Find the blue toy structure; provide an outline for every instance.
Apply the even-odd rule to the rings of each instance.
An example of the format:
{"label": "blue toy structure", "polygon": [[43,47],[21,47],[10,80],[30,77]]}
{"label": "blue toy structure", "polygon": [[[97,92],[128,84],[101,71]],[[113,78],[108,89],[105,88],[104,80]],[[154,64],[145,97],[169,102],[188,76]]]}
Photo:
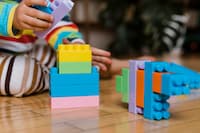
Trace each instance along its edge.
{"label": "blue toy structure", "polygon": [[[77,44],[71,44],[66,45],[59,45],[57,53],[58,62],[56,63],[64,63],[68,62],[73,64],[73,66],[79,66],[74,68],[71,68],[67,67],[68,64],[64,64],[64,69],[68,69],[74,71],[68,71],[65,73],[60,73],[59,70],[63,69],[59,64],[55,67],[51,68],[50,73],[50,88],[51,104],[51,108],[53,109],[66,108],[89,107],[98,107],[99,105],[99,72],[97,68],[92,66],[92,63],[91,48],[89,45]],[[80,62],[87,62],[91,63],[87,66],[90,71],[79,71],[83,69],[83,68],[84,67],[80,65]],[[79,73],[73,72],[77,70]]]}
{"label": "blue toy structure", "polygon": [[[168,110],[170,106],[170,104],[166,101],[172,96],[185,95],[189,95],[191,89],[196,89],[200,88],[200,74],[183,66],[174,63],[164,62],[153,62],[141,60],[131,60],[130,62],[129,85],[129,91],[126,91],[126,93],[130,92],[129,97],[129,102],[128,100],[129,108],[129,112],[136,114],[143,114],[145,119],[146,118],[152,120],[157,120],[168,119],[170,118],[170,114]],[[144,71],[144,82],[139,81],[137,81],[142,79],[137,79],[137,77],[138,71]],[[141,98],[141,96],[136,95],[137,91],[141,91],[139,90],[144,89],[144,97]],[[125,80],[116,80],[117,84],[118,85],[128,83],[123,81]],[[137,104],[139,100],[141,104],[141,99],[143,99],[143,106],[138,107]],[[137,84],[143,84],[144,88],[138,88]],[[129,94],[125,94],[121,93],[125,96]],[[155,74],[157,74],[157,77],[155,77]],[[118,82],[122,82],[124,83],[118,83]],[[123,89],[127,89],[125,88],[120,88]],[[123,90],[120,92],[124,92]]]}

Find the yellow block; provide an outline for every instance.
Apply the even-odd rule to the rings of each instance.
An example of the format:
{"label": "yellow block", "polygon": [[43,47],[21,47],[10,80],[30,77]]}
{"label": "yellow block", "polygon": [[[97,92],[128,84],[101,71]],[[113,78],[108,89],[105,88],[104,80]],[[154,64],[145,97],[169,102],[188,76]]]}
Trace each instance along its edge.
{"label": "yellow block", "polygon": [[59,45],[58,48],[57,54],[58,58],[58,62],[91,62],[92,60],[92,53],[90,45],[84,44],[66,44],[68,45],[61,44],[63,45]]}

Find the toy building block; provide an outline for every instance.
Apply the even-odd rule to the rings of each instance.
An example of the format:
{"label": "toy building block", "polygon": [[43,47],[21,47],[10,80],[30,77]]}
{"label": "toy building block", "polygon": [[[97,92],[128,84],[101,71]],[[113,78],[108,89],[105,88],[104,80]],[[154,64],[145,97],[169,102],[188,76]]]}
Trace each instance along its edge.
{"label": "toy building block", "polygon": [[117,75],[116,78],[116,90],[118,93],[122,93],[122,76]]}
{"label": "toy building block", "polygon": [[50,93],[51,97],[64,97],[83,96],[94,96],[99,95],[99,73],[96,67],[93,67],[92,72],[93,73],[85,74],[59,74],[57,68],[51,68],[50,73]]}
{"label": "toy building block", "polygon": [[58,61],[59,73],[61,74],[72,73],[76,74],[75,73],[79,74],[80,73],[91,73],[91,69],[92,65],[91,62],[61,62],[59,63]]}
{"label": "toy building block", "polygon": [[117,92],[123,93],[122,94],[122,102],[128,103],[129,101],[129,95],[128,97],[129,93],[129,69],[125,68],[123,68],[122,71],[122,76],[117,76],[116,79],[116,88]]}
{"label": "toy building block", "polygon": [[[122,102],[129,102],[129,112],[143,114],[146,119],[154,120],[169,119],[170,115],[168,111],[170,105],[167,101],[171,96],[176,95],[182,95],[189,94],[191,88],[200,88],[200,75],[196,72],[189,69],[183,66],[172,63],[164,62],[158,62],[138,61],[131,60],[129,63],[130,70],[129,69],[122,69],[122,76],[116,76],[116,86],[117,92],[122,93]],[[127,86],[127,75],[128,71],[130,71],[129,76],[129,86]],[[129,93],[129,97],[127,97],[127,93]]]}
{"label": "toy building block", "polygon": [[[58,37],[54,37],[55,39],[54,38],[55,41],[52,40],[53,43],[54,41],[53,45],[54,43],[54,48],[57,49],[59,45],[63,43],[63,38],[67,38],[71,43],[71,40],[78,38],[83,38],[81,33],[77,31],[72,31],[74,30],[69,28],[63,27],[65,28],[61,28],[60,31],[63,31],[61,32],[56,36]],[[59,30],[57,31],[55,32],[59,32]]]}
{"label": "toy building block", "polygon": [[154,72],[152,76],[154,77],[152,77],[153,79],[152,78],[153,83],[152,86],[153,92],[161,94],[162,92],[162,75],[163,73],[158,72]]}
{"label": "toy building block", "polygon": [[136,74],[137,74],[136,78],[137,76],[136,82],[137,80],[136,85],[136,90],[137,88],[136,93],[136,103],[137,107],[144,108],[144,76],[145,78],[144,74],[144,70],[137,70]]}
{"label": "toy building block", "polygon": [[136,76],[137,76],[136,72],[138,71],[136,70],[144,70],[144,63],[149,61],[147,60],[130,60],[129,63],[130,72],[129,75],[129,112],[136,114],[138,113],[141,114],[143,113],[143,109],[136,106],[136,93],[137,87],[136,88],[137,83],[136,85],[137,78]]}
{"label": "toy building block", "polygon": [[180,65],[174,63],[170,63],[170,72],[175,73],[185,74],[188,75],[198,75],[199,76],[198,72],[196,72],[190,69]]}
{"label": "toy building block", "polygon": [[162,77],[162,94],[169,95],[167,96],[176,95],[183,95],[190,94],[190,90],[189,86],[190,80],[188,76],[181,74],[163,74]]}
{"label": "toy building block", "polygon": [[169,96],[161,94],[154,93],[152,87],[153,79],[152,81],[153,72],[168,72],[170,69],[170,67],[168,63],[162,62],[146,62],[145,65],[145,83],[144,100],[144,117],[148,119],[155,120],[167,119],[170,117],[170,113],[168,112],[169,104],[168,102],[167,104],[167,98],[168,100]]}
{"label": "toy building block", "polygon": [[64,45],[59,45],[58,50],[58,58],[59,56],[58,61],[61,62],[91,62],[92,60],[92,54],[90,45],[86,44],[82,45],[84,44],[73,44],[69,45],[71,44],[66,45],[62,44]]}
{"label": "toy building block", "polygon": [[86,107],[98,107],[99,105],[99,96],[83,96],[79,97],[55,97],[51,98],[51,108],[53,109],[68,108]]}
{"label": "toy building block", "polygon": [[187,75],[191,77],[190,79],[190,83],[191,82],[189,87],[192,89],[196,89],[200,88],[200,77],[199,73],[185,67],[174,63],[169,64],[171,65],[171,69],[170,71],[174,73],[179,73]]}
{"label": "toy building block", "polygon": [[57,53],[58,58],[58,62],[57,64],[59,69],[59,73],[61,74],[65,73],[90,73],[91,71],[92,63],[92,53],[91,49],[89,45],[83,45],[73,44],[71,45],[59,45]]}
{"label": "toy building block", "polygon": [[52,2],[51,2],[48,0],[48,5],[45,7],[41,6],[37,6],[37,5],[33,7],[35,8],[50,14],[53,16],[54,20],[51,28],[48,29],[44,31],[40,32],[36,32],[36,34],[38,37],[45,38],[46,36],[53,28],[64,16],[70,12],[73,6],[73,2],[70,0],[55,0]]}

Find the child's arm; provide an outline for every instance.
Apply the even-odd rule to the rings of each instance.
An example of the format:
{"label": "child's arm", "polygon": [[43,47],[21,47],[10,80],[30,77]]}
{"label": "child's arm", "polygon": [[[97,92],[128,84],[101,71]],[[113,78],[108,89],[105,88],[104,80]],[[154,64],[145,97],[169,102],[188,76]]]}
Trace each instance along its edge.
{"label": "child's arm", "polygon": [[45,38],[50,45],[55,49],[57,49],[59,44],[60,44],[67,43],[65,44],[74,43],[85,43],[83,39],[83,37],[81,33],[80,34],[78,26],[73,23],[69,18],[69,16],[65,16],[53,29],[52,31],[51,29],[51,32],[47,34],[46,38]]}
{"label": "child's arm", "polygon": [[14,16],[14,13],[16,9],[17,3],[3,2],[4,1],[0,2],[0,35],[7,36],[14,36],[14,34],[12,28],[12,24]]}
{"label": "child's arm", "polygon": [[53,19],[52,16],[46,13],[42,12],[30,7],[31,5],[35,5],[36,4],[45,6],[46,2],[45,0],[24,0],[21,2],[19,4],[14,1],[6,0],[2,0],[0,3],[0,35],[7,36],[13,36],[17,34],[20,30],[28,29],[37,31],[45,29],[50,27]]}

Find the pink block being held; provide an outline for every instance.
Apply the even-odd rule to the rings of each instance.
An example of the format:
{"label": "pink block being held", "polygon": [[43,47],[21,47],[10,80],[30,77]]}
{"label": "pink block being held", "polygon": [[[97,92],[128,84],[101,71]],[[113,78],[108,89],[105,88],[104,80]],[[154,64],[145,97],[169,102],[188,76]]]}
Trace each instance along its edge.
{"label": "pink block being held", "polygon": [[99,96],[83,96],[81,97],[51,97],[51,107],[52,109],[71,108],[86,107],[95,107],[99,106]]}

